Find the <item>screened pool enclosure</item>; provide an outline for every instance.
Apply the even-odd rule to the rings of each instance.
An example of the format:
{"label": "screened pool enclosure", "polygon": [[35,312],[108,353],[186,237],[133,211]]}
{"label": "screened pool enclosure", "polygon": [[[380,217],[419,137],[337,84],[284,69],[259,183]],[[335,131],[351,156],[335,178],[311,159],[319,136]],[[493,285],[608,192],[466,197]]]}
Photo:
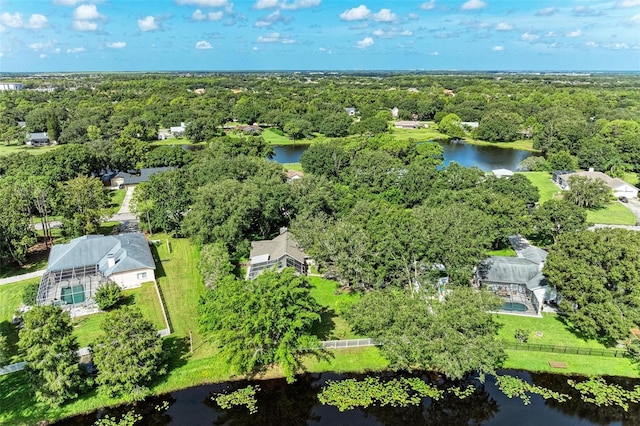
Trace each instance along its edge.
{"label": "screened pool enclosure", "polygon": [[99,270],[97,265],[90,267],[82,267],[46,272],[42,277],[37,297],[37,305],[50,305],[59,306],[64,309],[71,309],[81,307],[88,307],[95,303],[93,298],[99,287],[108,281]]}

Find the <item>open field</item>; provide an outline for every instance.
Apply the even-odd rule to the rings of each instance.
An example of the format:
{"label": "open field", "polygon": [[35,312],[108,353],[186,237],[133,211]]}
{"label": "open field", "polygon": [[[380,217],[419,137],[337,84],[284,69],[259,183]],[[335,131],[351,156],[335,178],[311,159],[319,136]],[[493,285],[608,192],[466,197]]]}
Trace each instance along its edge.
{"label": "open field", "polygon": [[623,204],[616,200],[611,202],[603,209],[591,210],[587,210],[587,221],[591,223],[623,225],[636,225],[637,219],[635,215],[627,208]]}
{"label": "open field", "polygon": [[632,185],[636,186],[640,185],[640,174],[638,173],[629,172],[625,172],[623,178],[624,181]]}
{"label": "open field", "polygon": [[11,146],[4,145],[0,145],[0,156],[9,155],[15,153],[25,152],[38,155],[55,149],[58,145],[45,146],[41,147],[31,147],[24,145],[9,145]]}
{"label": "open field", "polygon": [[553,198],[560,193],[560,189],[551,179],[551,173],[547,172],[518,172],[523,174],[536,188],[537,186],[540,196],[539,203],[541,204]]}

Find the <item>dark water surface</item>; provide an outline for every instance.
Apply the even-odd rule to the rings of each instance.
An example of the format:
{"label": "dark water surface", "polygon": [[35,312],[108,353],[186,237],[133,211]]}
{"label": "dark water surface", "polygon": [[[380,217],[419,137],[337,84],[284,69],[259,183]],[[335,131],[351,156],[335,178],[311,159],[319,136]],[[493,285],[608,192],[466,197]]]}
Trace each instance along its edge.
{"label": "dark water surface", "polygon": [[[481,146],[455,142],[440,141],[430,143],[439,143],[444,149],[445,166],[453,161],[464,166],[469,167],[475,166],[485,171],[502,168],[509,169],[515,171],[522,160],[532,155],[532,153],[524,150],[507,149],[490,146]],[[280,163],[295,163],[300,161],[300,156],[310,145],[296,145],[274,146],[275,155],[273,160]]]}
{"label": "dark water surface", "polygon": [[[507,426],[602,425],[640,426],[640,404],[631,404],[628,412],[612,407],[599,407],[581,401],[579,395],[566,384],[568,376],[549,374],[538,374],[519,371],[503,371],[503,373],[516,375],[534,384],[571,395],[572,399],[563,403],[543,400],[540,396],[531,396],[531,405],[524,405],[520,399],[509,399],[496,388],[494,378],[488,377],[484,385],[475,380],[455,384],[463,388],[470,383],[476,385],[476,392],[463,400],[447,392],[438,402],[426,397],[420,405],[404,408],[382,407],[372,407],[341,412],[336,408],[322,405],[316,397],[326,379],[363,378],[363,375],[308,374],[300,376],[295,383],[289,385],[283,380],[274,380],[199,386],[150,399],[134,406],[111,409],[62,421],[58,425],[91,425],[101,416],[108,414],[119,418],[123,413],[133,410],[143,415],[143,420],[135,425],[270,425],[277,426],[300,425],[383,425],[387,426],[438,425],[503,425]],[[257,393],[258,413],[251,415],[244,406],[222,411],[210,399],[213,393],[247,386],[255,383],[262,389]],[[639,380],[619,378],[608,378],[626,388],[639,384]],[[165,400],[169,409],[157,409]],[[422,375],[423,380],[430,381],[430,376]],[[437,383],[444,388],[450,384]],[[388,373],[389,378],[399,376]]]}

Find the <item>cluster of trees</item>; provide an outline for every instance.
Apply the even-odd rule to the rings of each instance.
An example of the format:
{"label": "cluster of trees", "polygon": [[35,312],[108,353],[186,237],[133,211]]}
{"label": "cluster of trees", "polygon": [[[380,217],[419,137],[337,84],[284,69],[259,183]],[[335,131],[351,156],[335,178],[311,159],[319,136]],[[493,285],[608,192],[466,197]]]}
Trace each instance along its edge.
{"label": "cluster of trees", "polygon": [[[130,401],[143,399],[149,392],[148,386],[165,371],[165,361],[162,346],[162,342],[150,321],[146,320],[138,309],[124,306],[107,314],[101,325],[102,332],[93,344],[93,361],[98,371],[96,381],[99,392],[111,397],[118,396]],[[73,328],[69,313],[53,306],[37,306],[23,315],[24,327],[20,330],[18,345],[27,363],[26,370],[37,401],[56,407],[90,390],[94,383],[93,378],[79,366],[78,342],[73,333]]]}
{"label": "cluster of trees", "polygon": [[[637,80],[623,76],[587,76],[560,78],[549,76],[437,75],[351,75],[230,74],[226,75],[206,75],[177,78],[168,75],[76,77],[74,91],[66,90],[71,83],[63,76],[57,80],[60,90],[48,93],[27,90],[0,94],[0,139],[6,143],[22,142],[26,131],[47,131],[50,137],[62,143],[116,144],[123,141],[146,142],[156,139],[158,129],[189,122],[186,134],[193,142],[206,141],[220,135],[224,124],[233,121],[266,124],[296,140],[319,133],[329,137],[386,132],[391,108],[397,107],[400,119],[435,120],[447,136],[460,137],[466,134],[460,122],[479,122],[478,127],[469,132],[474,138],[491,141],[512,141],[528,137],[533,138],[534,146],[546,153],[565,151],[576,157],[580,167],[593,167],[614,172],[625,169],[637,171],[640,155],[638,112],[640,108]],[[344,112],[346,107],[355,107],[360,121],[355,121]],[[17,122],[26,122],[26,128],[21,130]]]}

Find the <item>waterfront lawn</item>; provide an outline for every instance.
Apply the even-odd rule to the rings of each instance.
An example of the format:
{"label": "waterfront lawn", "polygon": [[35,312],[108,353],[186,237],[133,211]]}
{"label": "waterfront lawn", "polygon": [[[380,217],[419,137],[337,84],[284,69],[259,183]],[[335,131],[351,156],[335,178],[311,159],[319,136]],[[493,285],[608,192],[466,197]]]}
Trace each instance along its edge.
{"label": "waterfront lawn", "polygon": [[339,289],[339,285],[336,281],[314,276],[307,278],[312,286],[310,293],[323,308],[321,315],[321,322],[313,327],[312,332],[315,335],[321,340],[329,340],[352,339],[362,337],[355,334],[344,318],[341,317],[338,312],[342,309],[358,300],[360,296],[360,293],[346,292]]}
{"label": "waterfront lawn", "polygon": [[[495,321],[502,325],[499,332],[499,338],[505,341],[516,343],[515,333],[517,329],[523,329],[529,331],[529,338],[528,343],[573,347],[601,349],[608,348],[596,340],[582,338],[573,332],[565,317],[557,314],[543,313],[542,318],[503,314],[498,314],[494,315]],[[539,337],[535,335],[536,330],[542,332],[542,336]]]}
{"label": "waterfront lawn", "polygon": [[548,172],[520,172],[536,187],[537,187],[540,195],[539,204],[541,204],[555,197],[560,192],[560,188],[551,180],[551,174]]}
{"label": "waterfront lawn", "polygon": [[448,139],[449,137],[445,134],[439,132],[436,128],[435,124],[430,122],[429,124],[430,128],[404,129],[394,128],[392,123],[391,125],[392,129],[390,131],[391,135],[402,141],[407,141],[410,139],[417,141],[425,141],[441,139]]}
{"label": "waterfront lawn", "polygon": [[302,164],[298,162],[296,163],[282,163],[283,168],[286,170],[293,170],[303,172],[303,170],[301,165]]}
{"label": "waterfront lawn", "polygon": [[637,218],[632,212],[617,200],[609,203],[605,208],[588,210],[587,213],[587,222],[592,223],[622,225],[636,225]]}

